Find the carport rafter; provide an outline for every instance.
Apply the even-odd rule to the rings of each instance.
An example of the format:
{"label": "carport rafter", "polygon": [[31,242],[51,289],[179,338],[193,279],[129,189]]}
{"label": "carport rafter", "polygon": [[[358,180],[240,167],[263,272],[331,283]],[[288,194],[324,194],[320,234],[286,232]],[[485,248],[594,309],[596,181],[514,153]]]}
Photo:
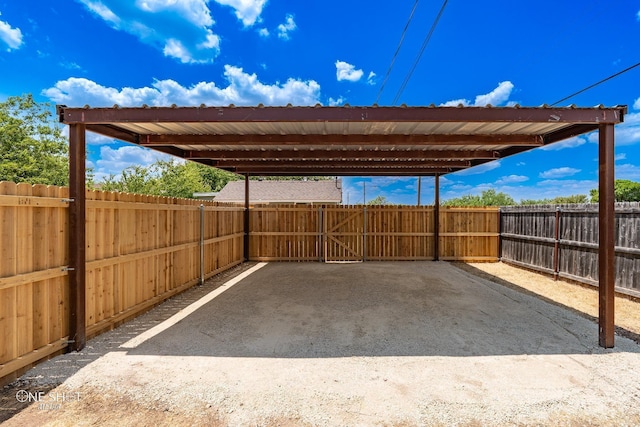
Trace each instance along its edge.
{"label": "carport rafter", "polygon": [[380,134],[376,135],[344,134],[311,134],[297,135],[283,134],[253,135],[227,134],[223,135],[213,134],[209,135],[195,134],[146,134],[139,137],[140,145],[149,147],[183,145],[255,145],[262,146],[285,145],[329,145],[352,146],[370,145],[379,146],[422,145],[427,144],[432,146],[445,145],[480,145],[503,146],[520,145],[533,147],[545,145],[543,139],[537,135],[516,134],[502,135],[430,134]]}
{"label": "carport rafter", "polygon": [[[626,107],[565,108],[537,107],[378,107],[210,107],[72,108],[57,106],[60,122],[70,125],[70,192],[74,200],[70,209],[70,313],[72,349],[80,350],[85,344],[84,307],[84,270],[85,148],[85,129],[90,131],[206,164],[224,160],[225,168],[244,173],[248,205],[248,175],[329,175],[356,176],[379,175],[439,176],[462,169],[599,129],[600,240],[599,245],[600,288],[599,341],[602,347],[612,347],[614,340],[614,171],[614,125],[623,122]],[[467,162],[461,167],[439,167],[433,165],[444,159]],[[269,160],[272,166],[252,166],[251,160]],[[305,160],[310,164],[291,165],[290,159]],[[320,162],[329,160],[336,164],[324,167]],[[331,152],[326,158],[316,153]]]}
{"label": "carport rafter", "polygon": [[500,158],[500,152],[495,150],[417,150],[413,149],[407,150],[402,149],[372,150],[348,150],[322,149],[310,150],[306,149],[273,150],[261,149],[232,151],[219,149],[220,150],[193,150],[185,152],[184,158],[192,160],[199,159],[222,160],[252,160],[277,158],[284,159],[333,160],[348,159],[363,160],[386,159],[392,160],[413,159],[449,160],[453,159],[464,160],[480,159],[485,160],[491,160]]}

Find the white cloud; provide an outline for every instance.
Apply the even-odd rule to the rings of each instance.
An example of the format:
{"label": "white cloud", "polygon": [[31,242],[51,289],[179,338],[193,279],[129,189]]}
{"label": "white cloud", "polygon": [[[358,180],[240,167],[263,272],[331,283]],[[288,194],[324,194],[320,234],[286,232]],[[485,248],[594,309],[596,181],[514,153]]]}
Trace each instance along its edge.
{"label": "white cloud", "polygon": [[626,153],[621,153],[616,155],[615,155],[614,159],[615,161],[624,160],[626,159]]}
{"label": "white cloud", "polygon": [[219,4],[232,7],[235,11],[236,17],[243,22],[244,26],[247,27],[254,25],[258,21],[267,0],[214,0]]}
{"label": "white cloud", "polygon": [[633,108],[637,110],[640,110],[640,97],[637,99],[636,99],[633,105]]}
{"label": "white cloud", "polygon": [[297,29],[297,26],[294,20],[293,15],[287,14],[285,18],[285,22],[277,26],[278,33],[278,37],[287,40],[290,38],[289,33]]}
{"label": "white cloud", "polygon": [[104,20],[114,25],[114,26],[118,26],[121,22],[120,18],[113,13],[108,7],[99,1],[84,0],[80,0],[90,11],[96,14]]}
{"label": "white cloud", "polygon": [[498,168],[501,166],[499,159],[498,160],[492,161],[486,163],[456,172],[451,175],[460,176],[464,176],[481,174]]}
{"label": "white cloud", "polygon": [[362,77],[364,73],[362,69],[356,69],[355,66],[346,62],[339,60],[335,62],[336,70],[336,76],[338,81],[347,81],[354,82],[359,81]]}
{"label": "white cloud", "polygon": [[8,22],[4,21],[0,21],[0,39],[8,46],[7,51],[11,51],[13,49],[18,49],[22,46],[23,42],[23,36],[21,30],[18,28],[13,28]]}
{"label": "white cloud", "polygon": [[368,76],[367,79],[367,84],[371,85],[375,85],[376,83],[375,79],[376,75],[377,74],[372,71],[371,71]]}
{"label": "white cloud", "polygon": [[262,37],[269,37],[270,33],[268,29],[266,28],[262,28],[258,30],[258,34]]}
{"label": "white cloud", "polygon": [[[631,145],[640,143],[640,112],[636,113],[632,113],[625,115],[624,122],[615,126],[614,137],[616,146],[620,146]],[[598,132],[593,132],[588,135],[588,141],[592,143],[598,143],[599,137]]]}
{"label": "white cloud", "polygon": [[499,82],[497,87],[489,93],[476,96],[474,103],[466,99],[460,99],[450,100],[440,105],[443,106],[456,106],[460,105],[469,106],[485,106],[489,104],[495,106],[502,105],[508,102],[510,96],[514,86],[510,81]]}
{"label": "white cloud", "polygon": [[554,179],[566,177],[574,175],[580,172],[582,170],[569,167],[562,167],[560,168],[555,168],[539,173],[539,177],[546,179]]}
{"label": "white cloud", "polygon": [[116,30],[126,32],[135,36],[142,42],[155,47],[162,51],[165,56],[172,57],[184,63],[208,63],[213,61],[219,53],[220,47],[220,38],[212,32],[210,27],[215,24],[206,0],[137,0],[133,2],[127,2],[116,0],[79,0],[87,9]]}
{"label": "white cloud", "polygon": [[630,164],[624,164],[620,165],[616,165],[615,170],[616,179],[640,180],[640,167],[636,165]]}
{"label": "white cloud", "polygon": [[62,61],[57,64],[61,67],[70,70],[82,70],[82,67],[76,63],[74,62],[68,62]]}
{"label": "white cloud", "polygon": [[568,139],[551,144],[540,147],[540,150],[547,151],[557,151],[568,148],[574,148],[582,145],[586,143],[586,138],[583,136],[575,136],[577,137],[572,137]]}
{"label": "white cloud", "polygon": [[329,99],[329,106],[338,106],[344,104],[344,102],[347,100],[341,96],[337,99],[335,99],[331,97]]}
{"label": "white cloud", "polygon": [[131,145],[126,145],[115,149],[108,145],[100,147],[100,159],[93,164],[94,169],[95,181],[100,182],[106,177],[112,174],[119,175],[123,169],[133,166],[141,166],[146,167],[154,163],[159,160],[169,160],[174,158],[172,156],[145,148]]}
{"label": "white cloud", "polygon": [[497,88],[487,94],[481,95],[476,96],[474,106],[485,106],[489,104],[494,105],[500,105],[508,101],[510,95],[514,87],[514,85],[509,81],[505,81],[499,83]]}
{"label": "white cloud", "polygon": [[640,11],[639,10],[637,14],[637,18],[640,22]]}
{"label": "white cloud", "polygon": [[470,105],[469,101],[465,99],[458,99],[454,100],[451,100],[444,103],[440,104],[440,106],[450,107],[454,107],[459,105],[468,106]]}
{"label": "white cloud", "polygon": [[499,179],[495,182],[498,185],[517,183],[528,181],[530,179],[526,176],[518,175],[511,174],[513,175],[504,176]]}
{"label": "white cloud", "polygon": [[165,106],[173,104],[182,106],[207,105],[256,105],[260,103],[267,105],[285,105],[289,103],[296,105],[313,105],[320,102],[320,85],[312,80],[305,81],[290,78],[284,83],[267,84],[260,82],[256,74],[245,73],[242,68],[226,65],[224,74],[228,83],[227,87],[219,87],[213,82],[201,82],[186,88],[173,80],[157,80],[149,87],[135,88],[127,87],[119,89],[103,86],[85,78],[71,78],[57,82],[54,87],[44,90],[43,94],[56,102],[72,106],[81,106],[87,104],[93,107],[118,105],[123,106],[138,106],[145,104],[156,106]]}

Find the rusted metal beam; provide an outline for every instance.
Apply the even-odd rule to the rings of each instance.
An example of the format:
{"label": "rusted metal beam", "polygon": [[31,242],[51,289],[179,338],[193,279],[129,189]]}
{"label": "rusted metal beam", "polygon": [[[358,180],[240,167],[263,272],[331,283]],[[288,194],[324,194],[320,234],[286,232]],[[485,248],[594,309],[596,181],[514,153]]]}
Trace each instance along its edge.
{"label": "rusted metal beam", "polygon": [[414,175],[432,176],[437,173],[442,175],[464,169],[462,168],[432,168],[410,167],[397,167],[393,168],[387,167],[374,168],[360,167],[316,167],[310,166],[306,168],[259,167],[250,167],[238,168],[230,167],[221,169],[240,174],[246,174],[268,176],[339,176],[379,176]]}
{"label": "rusted metal beam", "polygon": [[337,160],[283,160],[279,159],[269,160],[250,161],[244,160],[216,160],[211,162],[211,166],[222,168],[236,168],[240,169],[249,168],[282,168],[286,169],[303,168],[323,168],[327,167],[342,168],[360,167],[369,168],[383,168],[381,167],[394,168],[416,167],[423,168],[467,168],[471,166],[471,162],[462,160],[383,160],[355,159]]}
{"label": "rusted metal beam", "polygon": [[69,296],[69,345],[68,349],[78,351],[84,348],[86,341],[85,307],[86,277],[86,231],[85,227],[86,207],[85,181],[86,177],[86,134],[84,124],[70,125],[69,132],[69,195],[70,199],[69,212]]}
{"label": "rusted metal beam", "polygon": [[186,158],[186,151],[181,149],[177,147],[169,146],[163,146],[161,147],[153,147],[153,150],[158,151],[178,157],[182,158]]}
{"label": "rusted metal beam", "polygon": [[615,215],[614,166],[614,126],[610,124],[600,125],[599,132],[599,264],[599,346],[606,348],[614,347],[615,324],[614,320],[615,286]]}
{"label": "rusted metal beam", "polygon": [[544,135],[544,144],[546,145],[567,139],[575,136],[594,131],[598,129],[599,124],[595,123],[590,124],[576,124]]}
{"label": "rusted metal beam", "polygon": [[426,171],[415,169],[405,170],[407,169],[378,169],[374,170],[368,169],[362,169],[354,170],[346,168],[344,169],[331,169],[327,168],[321,169],[311,169],[281,170],[277,169],[263,170],[258,169],[249,171],[245,170],[239,171],[235,170],[229,169],[223,169],[231,172],[241,174],[249,173],[253,176],[419,176],[433,176],[437,173],[443,175],[448,173],[455,172],[455,169],[451,170],[443,170],[439,169]]}
{"label": "rusted metal beam", "polygon": [[99,134],[112,138],[127,142],[134,143],[139,143],[139,137],[137,134],[115,126],[107,124],[96,124],[92,125],[87,125],[86,130]]}
{"label": "rusted metal beam", "polygon": [[193,150],[185,152],[185,158],[192,159],[233,160],[266,159],[399,159],[428,159],[432,160],[443,159],[469,160],[474,159],[500,159],[500,152],[493,150],[418,150],[412,149],[408,150],[398,149],[387,150],[331,149],[318,149],[314,150],[304,149],[294,149],[278,150],[274,149],[244,150]]}
{"label": "rusted metal beam", "polygon": [[534,147],[543,145],[544,141],[541,136],[526,134],[409,134],[381,134],[377,135],[365,134],[275,134],[248,134],[244,135],[234,134],[153,134],[155,135],[141,135],[139,144],[150,147],[168,145],[203,145],[208,146],[225,145],[252,145],[261,146],[302,145],[373,146],[424,145],[454,145],[458,146],[471,145],[508,146],[517,145]]}
{"label": "rusted metal beam", "polygon": [[95,124],[115,123],[176,122],[186,123],[219,122],[353,122],[357,123],[376,122],[444,122],[448,123],[487,122],[571,123],[620,123],[627,107],[597,108],[574,108],[542,107],[507,108],[465,107],[273,107],[188,107],[173,108],[169,107],[139,108],[72,108],[59,106],[61,121],[68,124],[76,123]]}

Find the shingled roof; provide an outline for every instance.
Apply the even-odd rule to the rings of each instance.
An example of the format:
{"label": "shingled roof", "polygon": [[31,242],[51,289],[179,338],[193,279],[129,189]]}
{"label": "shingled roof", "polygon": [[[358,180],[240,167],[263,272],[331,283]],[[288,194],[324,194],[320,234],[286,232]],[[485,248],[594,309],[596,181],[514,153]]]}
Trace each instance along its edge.
{"label": "shingled roof", "polygon": [[[251,181],[249,188],[250,203],[341,203],[342,199],[342,184],[340,179],[336,180],[322,180],[316,181],[312,180],[306,181],[293,180],[281,181],[275,180]],[[219,192],[214,201],[233,202],[244,202],[244,197],[245,185],[244,181],[231,181]]]}

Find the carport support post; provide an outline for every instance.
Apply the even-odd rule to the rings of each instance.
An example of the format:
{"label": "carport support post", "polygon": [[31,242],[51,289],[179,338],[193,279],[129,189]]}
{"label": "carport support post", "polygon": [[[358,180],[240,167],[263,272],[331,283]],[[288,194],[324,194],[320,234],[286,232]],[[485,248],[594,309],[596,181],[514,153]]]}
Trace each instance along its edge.
{"label": "carport support post", "polygon": [[86,242],[85,219],[86,195],[85,191],[86,157],[85,124],[71,124],[69,128],[69,195],[70,199],[69,212],[69,270],[68,274],[69,282],[69,351],[81,351],[85,346],[86,341],[85,306],[86,272],[85,266],[86,256]]}
{"label": "carport support post", "polygon": [[434,208],[434,231],[433,236],[434,240],[433,244],[434,256],[434,261],[439,261],[439,219],[440,213],[439,176],[438,174],[435,174],[435,185]]}
{"label": "carport support post", "polygon": [[615,213],[614,162],[614,124],[601,124],[599,128],[599,253],[598,257],[599,261],[599,346],[611,349],[614,345],[614,334],[615,324],[614,320],[615,264]]}
{"label": "carport support post", "polygon": [[249,194],[249,174],[245,174],[245,199],[244,222],[244,257],[245,261],[249,261],[249,209],[250,205]]}

